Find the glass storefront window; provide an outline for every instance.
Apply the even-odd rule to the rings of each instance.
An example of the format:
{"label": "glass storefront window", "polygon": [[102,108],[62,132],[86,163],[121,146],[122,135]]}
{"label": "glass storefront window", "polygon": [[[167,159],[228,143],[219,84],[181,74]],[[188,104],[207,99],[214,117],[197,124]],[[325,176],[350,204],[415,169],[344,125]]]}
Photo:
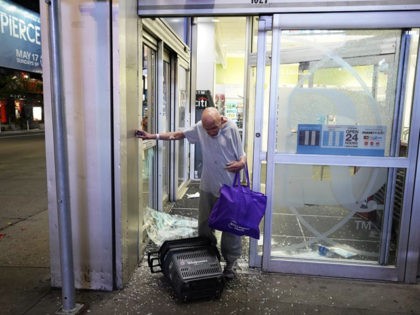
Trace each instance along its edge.
{"label": "glass storefront window", "polygon": [[[388,177],[388,168],[382,168],[330,166],[308,165],[276,165],[273,199],[272,234],[272,257],[290,257],[306,259],[330,259],[338,261],[359,261],[365,263],[378,263],[381,249],[381,238],[384,220],[383,216],[386,205],[386,185]],[[399,233],[399,218],[402,207],[402,197],[398,192],[404,189],[405,170],[399,170],[396,182],[397,192],[391,202],[391,207],[394,219],[391,229],[392,232],[388,251],[386,264],[395,264],[396,237]]]}
{"label": "glass storefront window", "polygon": [[[394,118],[399,107],[396,95],[401,45],[406,33],[400,30],[290,30],[281,32],[281,40],[277,119],[276,152],[287,153],[322,154],[372,156],[392,156],[393,152],[391,137],[394,127]],[[410,41],[415,50],[411,50],[409,63],[414,63],[416,59],[418,32],[412,32]],[[406,97],[406,101],[403,105],[405,121],[409,121],[411,106],[410,97]],[[407,94],[413,85],[413,80],[407,82]]]}
{"label": "glass storefront window", "polygon": [[[302,14],[301,18],[308,17],[308,29],[293,29],[295,15],[273,15],[271,31],[266,29],[264,20],[260,23],[256,87],[258,110],[263,113],[265,101],[265,84],[269,85],[269,116],[257,117],[256,123],[263,126],[263,133],[255,133],[255,140],[263,144],[254,148],[254,163],[267,162],[265,190],[269,198],[262,238],[251,247],[252,266],[260,263],[267,271],[381,279],[401,279],[408,260],[407,228],[411,219],[412,188],[415,153],[418,142],[409,137],[418,137],[417,111],[413,111],[418,55],[419,29],[381,29],[382,14],[371,16],[377,18],[378,29],[321,29],[328,26],[322,15]],[[346,22],[343,26],[353,25],[350,16],[344,15]],[[271,39],[272,46],[270,51],[263,46]],[[264,175],[258,179],[264,187]],[[265,80],[271,68],[270,80]]]}

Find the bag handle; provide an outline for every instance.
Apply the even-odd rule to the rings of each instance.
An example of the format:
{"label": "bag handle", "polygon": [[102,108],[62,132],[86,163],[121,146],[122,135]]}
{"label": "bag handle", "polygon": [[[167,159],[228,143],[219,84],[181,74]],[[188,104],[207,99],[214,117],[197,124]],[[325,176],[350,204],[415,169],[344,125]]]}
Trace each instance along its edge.
{"label": "bag handle", "polygon": [[[244,172],[246,176],[246,183],[245,187],[250,187],[249,173],[248,172],[247,162],[245,162],[244,171]],[[242,171],[238,171],[235,173],[235,177],[232,186],[239,186],[240,184],[240,172]]]}

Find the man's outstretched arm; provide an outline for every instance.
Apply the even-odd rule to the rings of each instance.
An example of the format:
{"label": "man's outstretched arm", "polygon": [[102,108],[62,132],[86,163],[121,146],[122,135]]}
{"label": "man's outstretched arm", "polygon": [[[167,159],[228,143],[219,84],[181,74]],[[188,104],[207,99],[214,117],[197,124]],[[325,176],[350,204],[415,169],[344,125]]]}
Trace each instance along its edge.
{"label": "man's outstretched arm", "polygon": [[155,134],[149,133],[142,130],[136,130],[135,135],[138,138],[140,138],[144,140],[154,139],[159,140],[180,140],[185,138],[185,134],[181,131],[169,132],[163,132]]}

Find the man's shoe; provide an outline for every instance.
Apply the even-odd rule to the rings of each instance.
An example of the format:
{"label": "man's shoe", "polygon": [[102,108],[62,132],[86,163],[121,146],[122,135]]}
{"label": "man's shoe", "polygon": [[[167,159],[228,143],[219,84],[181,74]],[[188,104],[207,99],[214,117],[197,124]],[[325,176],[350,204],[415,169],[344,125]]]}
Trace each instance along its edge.
{"label": "man's shoe", "polygon": [[235,272],[233,269],[226,269],[223,271],[223,275],[226,280],[232,280],[236,277],[236,273]]}
{"label": "man's shoe", "polygon": [[234,279],[236,276],[236,271],[235,273],[236,266],[236,262],[227,262],[225,267],[223,273],[225,279],[230,280]]}

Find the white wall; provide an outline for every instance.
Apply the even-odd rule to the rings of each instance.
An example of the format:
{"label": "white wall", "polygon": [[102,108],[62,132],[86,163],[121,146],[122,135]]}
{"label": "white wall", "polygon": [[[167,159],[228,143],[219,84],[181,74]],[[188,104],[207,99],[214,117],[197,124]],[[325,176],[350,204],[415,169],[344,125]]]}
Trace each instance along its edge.
{"label": "white wall", "polygon": [[214,23],[210,22],[198,22],[197,27],[197,33],[199,34],[197,37],[197,73],[196,90],[210,90],[213,96],[214,83],[215,61],[215,40]]}
{"label": "white wall", "polygon": [[[76,288],[103,290],[112,290],[114,283],[113,278],[115,257],[116,283],[120,288],[137,262],[137,235],[139,226],[137,174],[138,170],[137,157],[138,143],[132,135],[137,125],[137,44],[137,21],[124,16],[119,16],[118,2],[114,2],[112,16],[114,28],[112,52],[111,55],[110,10],[110,1],[100,1],[66,0],[61,2],[61,36],[65,102],[64,100],[68,148],[71,214],[72,223],[75,284]],[[46,133],[48,199],[50,230],[51,282],[54,287],[61,286],[60,257],[59,253],[56,192],[55,191],[54,148],[52,124],[50,64],[48,50],[48,5],[40,0],[41,12]],[[124,14],[136,15],[135,2],[130,0],[122,3]],[[121,35],[118,30],[118,24],[126,32],[129,27],[133,28],[131,33]],[[115,211],[115,223],[116,245],[114,254],[113,219]],[[113,188],[115,192],[115,204],[113,204]],[[111,56],[116,60],[111,64]],[[111,71],[114,71],[112,83]],[[115,186],[112,180],[115,175]]]}

